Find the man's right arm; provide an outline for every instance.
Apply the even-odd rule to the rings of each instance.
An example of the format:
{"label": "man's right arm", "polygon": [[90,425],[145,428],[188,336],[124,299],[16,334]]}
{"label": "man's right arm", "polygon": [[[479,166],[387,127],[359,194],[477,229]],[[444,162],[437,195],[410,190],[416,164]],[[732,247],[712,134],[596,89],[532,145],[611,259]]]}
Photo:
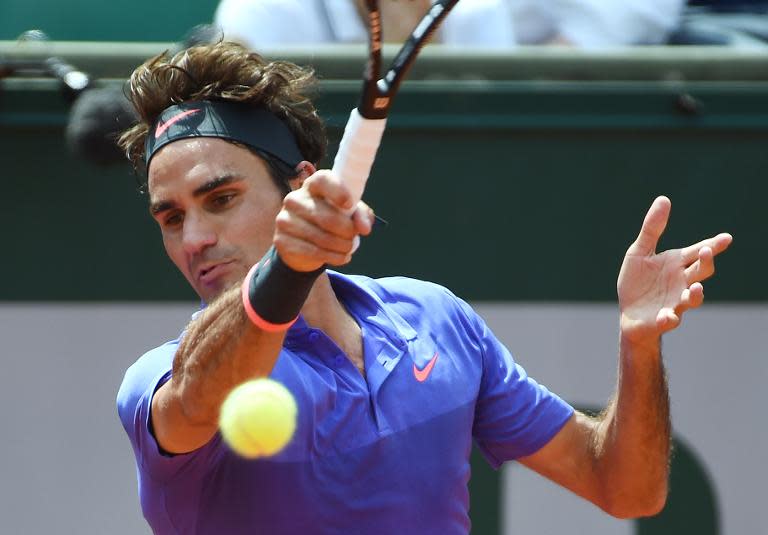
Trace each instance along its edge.
{"label": "man's right arm", "polygon": [[[185,453],[198,449],[210,441],[217,431],[220,406],[232,388],[250,379],[270,374],[279,355],[285,335],[284,331],[275,332],[262,330],[251,322],[244,307],[240,285],[236,285],[210,304],[189,326],[175,354],[171,379],[159,388],[152,399],[151,418],[155,438],[162,449],[170,453]],[[373,211],[362,201],[355,202],[347,185],[329,171],[318,171],[305,180],[301,177],[301,187],[288,194],[276,219],[273,242],[282,261],[294,271],[309,272],[325,265],[337,266],[346,264],[352,257],[355,236],[370,234],[374,218]],[[348,211],[356,206],[351,216]]]}
{"label": "man's right arm", "polygon": [[152,399],[151,418],[155,437],[162,450],[171,453],[186,453],[199,448],[208,443],[217,431],[220,405],[233,387],[249,379],[269,375],[280,352],[285,332],[268,332],[260,330],[250,322],[243,307],[240,286],[238,285],[223,294],[190,323],[174,357],[172,378],[159,388]]}

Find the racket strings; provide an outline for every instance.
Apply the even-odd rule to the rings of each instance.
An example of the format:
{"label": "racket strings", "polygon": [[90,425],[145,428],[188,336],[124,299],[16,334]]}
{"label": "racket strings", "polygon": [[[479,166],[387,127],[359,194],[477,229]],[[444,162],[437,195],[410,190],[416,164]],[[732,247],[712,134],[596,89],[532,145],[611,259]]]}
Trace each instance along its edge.
{"label": "racket strings", "polygon": [[[405,41],[393,60],[385,75],[376,81],[375,87],[379,94],[384,94],[396,92],[419,51],[430,42],[443,20],[459,0],[440,0],[430,4],[420,21]],[[382,30],[380,14],[377,10],[376,20],[379,25],[378,32],[380,40]],[[377,67],[381,67],[380,49],[375,51],[371,46],[371,58],[375,52],[379,57]],[[371,73],[371,80],[379,76],[380,70]],[[371,41],[373,41],[373,33],[371,33]]]}

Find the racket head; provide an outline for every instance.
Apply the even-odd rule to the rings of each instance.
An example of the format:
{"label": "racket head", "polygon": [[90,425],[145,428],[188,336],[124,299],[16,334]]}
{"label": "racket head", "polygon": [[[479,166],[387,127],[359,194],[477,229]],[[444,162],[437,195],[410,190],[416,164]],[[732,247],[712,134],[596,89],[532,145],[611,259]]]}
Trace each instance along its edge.
{"label": "racket head", "polygon": [[365,4],[368,16],[369,40],[369,55],[363,79],[363,89],[358,109],[362,117],[369,119],[382,119],[386,117],[393,98],[406,74],[414,62],[419,52],[428,41],[451,10],[459,0],[434,0],[428,11],[414,29],[393,60],[385,75],[381,77],[382,26],[379,0],[365,0]]}
{"label": "racket head", "polygon": [[370,116],[376,108],[376,104],[375,99],[377,95],[376,84],[380,75],[381,69],[381,52],[383,44],[381,20],[380,8],[378,0],[366,0],[364,3],[366,8],[368,33],[368,58],[363,77],[363,88],[358,109],[363,117],[370,118],[382,118]]}

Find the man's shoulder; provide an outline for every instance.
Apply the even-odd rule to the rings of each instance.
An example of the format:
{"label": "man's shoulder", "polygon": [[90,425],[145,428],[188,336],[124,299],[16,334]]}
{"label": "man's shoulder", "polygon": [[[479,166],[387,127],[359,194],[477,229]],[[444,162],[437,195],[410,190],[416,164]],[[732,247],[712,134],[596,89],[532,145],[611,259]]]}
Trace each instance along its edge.
{"label": "man's shoulder", "polygon": [[170,369],[176,350],[179,344],[179,339],[174,339],[150,350],[145,353],[130,366],[126,372],[126,377],[153,375],[162,369]]}
{"label": "man's shoulder", "polygon": [[392,301],[429,300],[455,300],[456,298],[452,292],[445,287],[433,282],[402,276],[393,276],[378,278],[372,278],[360,275],[353,275],[349,277],[360,285],[374,293],[381,299],[385,301]]}
{"label": "man's shoulder", "polygon": [[175,352],[180,340],[176,339],[165,343],[145,353],[127,369],[118,392],[117,401],[119,411],[122,407],[134,407],[137,403],[139,398],[146,393],[147,389],[156,382],[160,376],[170,372]]}
{"label": "man's shoulder", "polygon": [[363,276],[351,276],[355,282],[377,297],[385,307],[390,307],[394,309],[405,318],[411,318],[425,316],[437,321],[441,318],[453,320],[470,312],[471,308],[448,288],[436,283],[408,277],[400,276],[385,277],[376,279]]}

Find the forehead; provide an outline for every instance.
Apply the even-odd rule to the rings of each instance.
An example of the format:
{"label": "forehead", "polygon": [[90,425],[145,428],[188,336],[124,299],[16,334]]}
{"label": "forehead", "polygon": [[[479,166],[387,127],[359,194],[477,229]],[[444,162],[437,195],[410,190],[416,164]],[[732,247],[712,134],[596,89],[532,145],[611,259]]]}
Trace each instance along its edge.
{"label": "forehead", "polygon": [[160,195],[166,196],[194,189],[208,181],[224,176],[254,177],[258,179],[269,178],[268,171],[262,159],[245,148],[221,139],[200,137],[177,140],[161,148],[152,158],[148,171],[148,189],[151,200]]}

